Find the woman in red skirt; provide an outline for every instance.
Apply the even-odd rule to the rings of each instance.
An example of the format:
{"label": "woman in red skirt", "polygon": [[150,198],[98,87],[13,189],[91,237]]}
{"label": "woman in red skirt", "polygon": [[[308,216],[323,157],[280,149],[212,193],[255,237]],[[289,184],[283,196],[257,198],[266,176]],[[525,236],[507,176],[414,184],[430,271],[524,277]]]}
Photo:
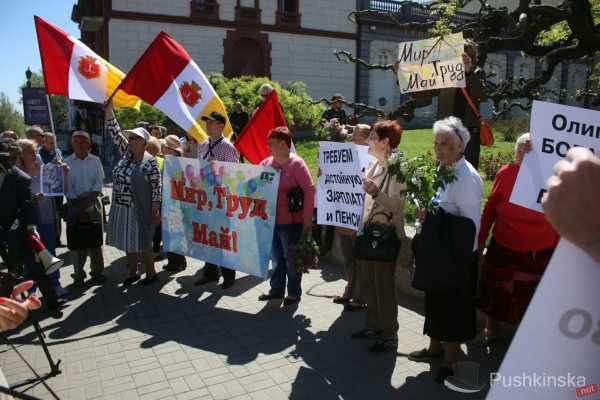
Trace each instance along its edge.
{"label": "woman in red skirt", "polygon": [[498,321],[518,325],[525,312],[557,244],[559,237],[543,214],[511,203],[509,201],[524,154],[531,149],[529,133],[519,136],[515,148],[515,162],[501,167],[495,177],[491,193],[482,214],[479,238],[479,249],[484,249],[490,230],[493,226],[492,236],[481,269],[479,308],[488,315],[485,329],[477,339],[487,345],[497,333]]}

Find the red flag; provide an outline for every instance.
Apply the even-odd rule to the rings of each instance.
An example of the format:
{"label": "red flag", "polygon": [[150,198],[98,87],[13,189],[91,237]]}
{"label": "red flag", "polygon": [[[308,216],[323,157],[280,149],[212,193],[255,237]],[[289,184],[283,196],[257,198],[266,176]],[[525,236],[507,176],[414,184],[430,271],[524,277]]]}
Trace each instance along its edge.
{"label": "red flag", "polygon": [[279,126],[287,126],[286,120],[279,103],[277,94],[274,89],[264,102],[256,111],[235,142],[235,146],[238,150],[247,160],[253,164],[258,164],[263,160],[271,155],[268,146],[268,141],[267,137],[270,130]]}

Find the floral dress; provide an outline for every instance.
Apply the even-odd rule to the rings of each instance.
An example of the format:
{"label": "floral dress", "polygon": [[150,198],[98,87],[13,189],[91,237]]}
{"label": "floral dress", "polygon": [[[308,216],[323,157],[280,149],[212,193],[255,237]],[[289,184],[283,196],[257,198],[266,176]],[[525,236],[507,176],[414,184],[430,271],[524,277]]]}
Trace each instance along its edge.
{"label": "floral dress", "polygon": [[106,128],[118,148],[123,155],[113,170],[113,183],[112,202],[107,229],[107,244],[127,252],[134,253],[141,252],[151,248],[154,230],[147,228],[153,225],[147,216],[141,213],[134,198],[133,178],[136,173],[143,173],[146,184],[150,186],[151,202],[161,202],[162,188],[161,175],[155,158],[145,156],[141,161],[132,161],[128,146],[128,141],[122,132],[117,120],[113,119],[106,121]]}

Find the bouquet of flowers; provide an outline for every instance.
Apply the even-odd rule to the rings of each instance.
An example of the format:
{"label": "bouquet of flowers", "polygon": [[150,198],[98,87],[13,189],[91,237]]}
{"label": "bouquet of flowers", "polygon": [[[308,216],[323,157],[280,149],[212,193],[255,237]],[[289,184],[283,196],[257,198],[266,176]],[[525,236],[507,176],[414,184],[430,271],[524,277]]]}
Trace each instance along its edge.
{"label": "bouquet of flowers", "polygon": [[[424,155],[419,155],[408,160],[401,156],[391,159],[388,163],[388,170],[391,176],[395,178],[398,182],[405,184],[406,188],[404,192],[408,200],[413,202],[418,208],[426,210],[428,212],[434,212],[439,205],[435,199],[437,191],[456,180],[455,170],[453,167],[441,165],[435,160],[430,152]],[[416,221],[416,226],[418,232],[420,229],[420,221]]]}
{"label": "bouquet of flowers", "polygon": [[288,262],[291,262],[293,267],[297,272],[304,273],[308,273],[310,269],[314,269],[318,267],[319,257],[319,247],[310,234],[303,233],[298,243],[289,247],[288,254]]}
{"label": "bouquet of flowers", "polygon": [[344,142],[348,139],[349,133],[345,126],[340,124],[338,118],[333,118],[325,123],[324,128],[321,135],[323,140],[338,142]]}

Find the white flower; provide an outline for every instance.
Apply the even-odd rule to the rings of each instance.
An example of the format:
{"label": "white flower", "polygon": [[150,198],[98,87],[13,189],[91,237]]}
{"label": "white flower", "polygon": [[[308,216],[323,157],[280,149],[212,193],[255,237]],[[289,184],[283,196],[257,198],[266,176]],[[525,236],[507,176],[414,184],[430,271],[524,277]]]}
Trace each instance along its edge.
{"label": "white flower", "polygon": [[415,172],[414,176],[417,178],[423,178],[424,176],[424,171],[423,167],[419,167]]}

